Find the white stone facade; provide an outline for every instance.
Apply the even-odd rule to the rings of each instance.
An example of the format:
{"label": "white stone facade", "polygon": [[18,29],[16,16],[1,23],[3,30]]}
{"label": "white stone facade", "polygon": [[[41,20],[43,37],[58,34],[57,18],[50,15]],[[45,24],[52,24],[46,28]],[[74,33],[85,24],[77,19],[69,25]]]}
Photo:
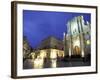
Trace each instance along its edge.
{"label": "white stone facade", "polygon": [[64,43],[65,45],[64,46],[65,54],[70,56],[73,55],[81,55],[81,57],[83,57],[87,54],[90,54],[91,52],[91,26],[89,22],[85,22],[84,19],[84,17],[82,16],[77,16],[79,17],[75,17],[67,23],[67,33],[65,34],[64,32]]}

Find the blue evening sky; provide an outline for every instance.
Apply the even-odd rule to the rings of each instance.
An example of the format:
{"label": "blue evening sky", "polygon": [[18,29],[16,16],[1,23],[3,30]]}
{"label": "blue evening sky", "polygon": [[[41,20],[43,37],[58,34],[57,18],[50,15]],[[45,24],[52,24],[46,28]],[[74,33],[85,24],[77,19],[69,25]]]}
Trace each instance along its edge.
{"label": "blue evening sky", "polygon": [[63,32],[66,32],[67,30],[67,25],[66,27],[67,22],[77,16],[83,15],[85,21],[89,21],[90,23],[91,18],[91,14],[83,13],[78,13],[64,12],[60,12],[44,11],[39,11],[27,10],[23,10],[23,36],[25,36],[26,37],[29,44],[32,48],[36,47],[40,44],[41,40],[42,40],[48,37],[49,36],[53,36],[62,40],[63,38]]}

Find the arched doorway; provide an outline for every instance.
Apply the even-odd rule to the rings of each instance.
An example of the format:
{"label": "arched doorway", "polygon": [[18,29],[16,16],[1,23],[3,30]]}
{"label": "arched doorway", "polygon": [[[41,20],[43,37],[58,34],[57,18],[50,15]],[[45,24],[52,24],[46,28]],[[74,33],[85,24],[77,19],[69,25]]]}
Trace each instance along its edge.
{"label": "arched doorway", "polygon": [[75,46],[73,51],[74,53],[74,55],[82,55],[80,54],[81,52],[80,47],[79,46]]}

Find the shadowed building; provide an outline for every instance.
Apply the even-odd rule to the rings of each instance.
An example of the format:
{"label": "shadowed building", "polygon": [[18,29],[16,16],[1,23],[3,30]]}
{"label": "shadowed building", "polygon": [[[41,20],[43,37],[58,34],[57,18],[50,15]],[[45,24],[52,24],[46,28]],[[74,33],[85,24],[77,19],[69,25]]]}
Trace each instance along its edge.
{"label": "shadowed building", "polygon": [[50,48],[63,50],[63,41],[55,37],[51,36],[48,37],[42,40],[38,48],[39,49],[46,49]]}
{"label": "shadowed building", "polygon": [[91,27],[89,22],[85,22],[83,16],[77,16],[79,17],[75,17],[67,23],[67,33],[68,34],[64,33],[64,42],[65,46],[64,44],[64,50],[66,54],[66,55],[70,56],[75,55],[80,55],[81,57],[85,57],[85,55],[87,55],[91,53]]}
{"label": "shadowed building", "polygon": [[28,42],[27,41],[26,37],[24,37],[23,40],[23,59],[24,59],[28,58],[30,53],[31,53],[31,47],[30,47]]}

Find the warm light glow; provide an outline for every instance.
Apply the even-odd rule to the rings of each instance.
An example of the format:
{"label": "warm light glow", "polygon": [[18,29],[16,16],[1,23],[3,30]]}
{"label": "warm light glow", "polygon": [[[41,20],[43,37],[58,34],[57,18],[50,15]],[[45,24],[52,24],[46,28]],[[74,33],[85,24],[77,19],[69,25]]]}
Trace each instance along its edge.
{"label": "warm light glow", "polygon": [[31,53],[32,59],[35,59],[35,53],[33,52]]}
{"label": "warm light glow", "polygon": [[40,56],[41,58],[45,58],[46,56],[46,50],[41,50],[40,52]]}
{"label": "warm light glow", "polygon": [[86,43],[88,46],[90,44],[90,40],[87,40]]}
{"label": "warm light glow", "polygon": [[55,49],[51,49],[50,58],[57,58],[57,50]]}
{"label": "warm light glow", "polygon": [[75,52],[75,55],[80,55],[80,53],[81,51],[79,46],[75,46],[73,51]]}
{"label": "warm light glow", "polygon": [[[32,59],[34,59],[33,64],[34,62],[33,67],[36,69],[43,68],[44,64],[44,58],[48,57],[47,56],[47,50],[45,49],[43,50],[38,51],[40,52],[37,56],[36,58],[35,55],[36,55],[33,51],[32,55]],[[55,49],[50,49],[50,54],[49,52],[50,56],[51,60],[50,58],[50,64],[52,68],[58,67],[57,66],[57,57],[64,57],[64,51]]]}
{"label": "warm light glow", "polygon": [[58,53],[58,57],[64,57],[64,51],[60,50],[59,49],[57,55]]}
{"label": "warm light glow", "polygon": [[51,49],[50,58],[55,58],[60,57],[64,57],[64,51],[55,49]]}
{"label": "warm light glow", "polygon": [[76,46],[80,46],[80,42],[77,38],[77,40],[73,41],[73,46],[75,47]]}
{"label": "warm light glow", "polygon": [[39,55],[34,61],[34,68],[43,68],[44,60],[42,58],[41,59]]}
{"label": "warm light glow", "polygon": [[52,68],[56,68],[57,66],[57,62],[56,61],[58,60],[55,59],[53,60],[51,60],[51,66]]}
{"label": "warm light glow", "polygon": [[84,57],[84,51],[82,50],[81,56]]}

